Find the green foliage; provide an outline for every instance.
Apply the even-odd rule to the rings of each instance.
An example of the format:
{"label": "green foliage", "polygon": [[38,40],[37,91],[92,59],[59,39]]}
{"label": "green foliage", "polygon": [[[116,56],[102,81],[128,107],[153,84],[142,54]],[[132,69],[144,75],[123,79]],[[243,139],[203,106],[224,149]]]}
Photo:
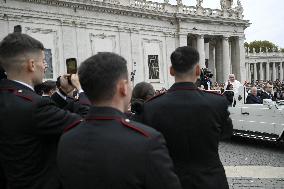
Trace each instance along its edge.
{"label": "green foliage", "polygon": [[254,41],[250,43],[245,42],[245,44],[244,44],[246,48],[249,47],[250,51],[251,54],[253,52],[253,48],[255,48],[255,52],[257,53],[262,52],[266,52],[268,49],[268,52],[279,51],[279,47],[273,43],[269,41],[265,40],[265,41],[258,40],[260,41]]}
{"label": "green foliage", "polygon": [[284,48],[282,48],[281,47],[280,52],[283,52],[284,54]]}

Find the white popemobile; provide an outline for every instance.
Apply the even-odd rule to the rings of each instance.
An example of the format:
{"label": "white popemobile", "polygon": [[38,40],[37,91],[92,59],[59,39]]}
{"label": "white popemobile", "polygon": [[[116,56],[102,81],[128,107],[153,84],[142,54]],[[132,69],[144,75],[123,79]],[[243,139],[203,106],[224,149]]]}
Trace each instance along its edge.
{"label": "white popemobile", "polygon": [[269,99],[264,99],[262,104],[245,104],[245,102],[247,95],[245,87],[240,87],[237,94],[233,95],[236,100],[236,104],[235,107],[228,107],[231,114],[230,116],[233,122],[233,135],[238,136],[263,140],[272,141],[284,141],[284,101],[275,102]]}

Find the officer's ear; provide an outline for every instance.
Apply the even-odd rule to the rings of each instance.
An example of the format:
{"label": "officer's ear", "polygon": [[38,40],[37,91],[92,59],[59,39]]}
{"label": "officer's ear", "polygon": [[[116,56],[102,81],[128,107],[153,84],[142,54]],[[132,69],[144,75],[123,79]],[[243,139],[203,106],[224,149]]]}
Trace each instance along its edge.
{"label": "officer's ear", "polygon": [[196,64],[195,69],[195,73],[196,77],[198,77],[199,78],[201,74],[200,64],[199,66],[199,64]]}
{"label": "officer's ear", "polygon": [[31,58],[27,58],[26,62],[27,70],[30,72],[34,72],[35,70],[36,65],[35,64],[35,59]]}
{"label": "officer's ear", "polygon": [[170,67],[170,74],[171,76],[175,76],[175,71],[171,65]]}
{"label": "officer's ear", "polygon": [[122,79],[118,81],[117,88],[118,93],[122,96],[127,96],[130,92],[129,85],[129,81],[126,79]]}

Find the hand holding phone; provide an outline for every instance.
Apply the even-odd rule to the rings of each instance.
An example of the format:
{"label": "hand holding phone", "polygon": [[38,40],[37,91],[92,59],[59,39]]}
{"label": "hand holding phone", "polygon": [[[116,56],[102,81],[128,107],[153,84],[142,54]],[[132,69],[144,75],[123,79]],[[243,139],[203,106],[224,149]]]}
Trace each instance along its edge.
{"label": "hand holding phone", "polygon": [[70,74],[70,77],[68,77],[68,82],[71,86],[72,84],[71,79],[71,75],[74,74],[78,73],[77,72],[77,62],[76,58],[70,58],[66,59],[67,74]]}

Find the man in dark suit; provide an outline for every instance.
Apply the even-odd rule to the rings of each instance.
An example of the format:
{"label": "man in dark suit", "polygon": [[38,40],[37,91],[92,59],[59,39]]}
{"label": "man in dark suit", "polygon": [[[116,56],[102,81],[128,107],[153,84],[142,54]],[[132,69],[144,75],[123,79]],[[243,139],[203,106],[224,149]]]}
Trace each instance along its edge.
{"label": "man in dark suit", "polygon": [[153,129],[142,124],[131,121],[127,119],[123,112],[127,111],[131,96],[131,91],[130,82],[128,78],[127,65],[125,59],[113,53],[100,53],[91,57],[82,63],[79,69],[79,76],[82,87],[90,100],[95,106],[91,107],[90,111],[85,120],[75,127],[66,132],[60,139],[58,150],[58,164],[64,189],[92,189],[96,188],[103,189],[180,189],[181,187],[177,176],[173,171],[173,166],[167,150],[163,136],[158,132]]}
{"label": "man in dark suit", "polygon": [[223,138],[230,138],[232,131],[232,122],[229,116],[228,107],[226,98],[218,94],[199,90],[194,84],[200,75],[199,54],[194,48],[185,46],[177,48],[171,55],[171,59],[172,65],[170,69],[170,74],[175,77],[175,82],[167,92],[159,96],[153,98],[144,104],[144,108],[142,118],[143,123],[153,127],[162,133],[165,137],[169,151],[174,163],[175,170],[179,177],[182,185],[184,189],[225,189],[229,188],[223,166],[219,158],[218,151],[219,140]]}
{"label": "man in dark suit", "polygon": [[[4,38],[0,45],[0,61],[7,74],[7,79],[0,80],[0,164],[2,165],[7,182],[7,188],[12,189],[18,188],[25,189],[55,189],[60,188],[60,184],[56,162],[57,142],[64,129],[71,127],[75,122],[80,122],[81,118],[79,115],[68,112],[58,108],[50,98],[44,98],[38,95],[34,91],[34,86],[42,83],[43,78],[46,66],[44,62],[44,48],[42,43],[27,35],[19,33],[13,33]],[[74,76],[71,79],[76,88],[82,89],[79,83]],[[88,106],[81,111],[87,112]]]}
{"label": "man in dark suit", "polygon": [[261,94],[260,99],[261,97],[261,103],[263,103],[263,99],[270,99],[274,101],[275,101],[275,99],[272,93],[273,89],[273,84],[268,82],[265,86],[264,89],[264,90]]}
{"label": "man in dark suit", "polygon": [[261,104],[261,99],[258,95],[257,97],[257,89],[256,87],[252,87],[251,89],[251,93],[247,96],[246,103],[247,104]]}

